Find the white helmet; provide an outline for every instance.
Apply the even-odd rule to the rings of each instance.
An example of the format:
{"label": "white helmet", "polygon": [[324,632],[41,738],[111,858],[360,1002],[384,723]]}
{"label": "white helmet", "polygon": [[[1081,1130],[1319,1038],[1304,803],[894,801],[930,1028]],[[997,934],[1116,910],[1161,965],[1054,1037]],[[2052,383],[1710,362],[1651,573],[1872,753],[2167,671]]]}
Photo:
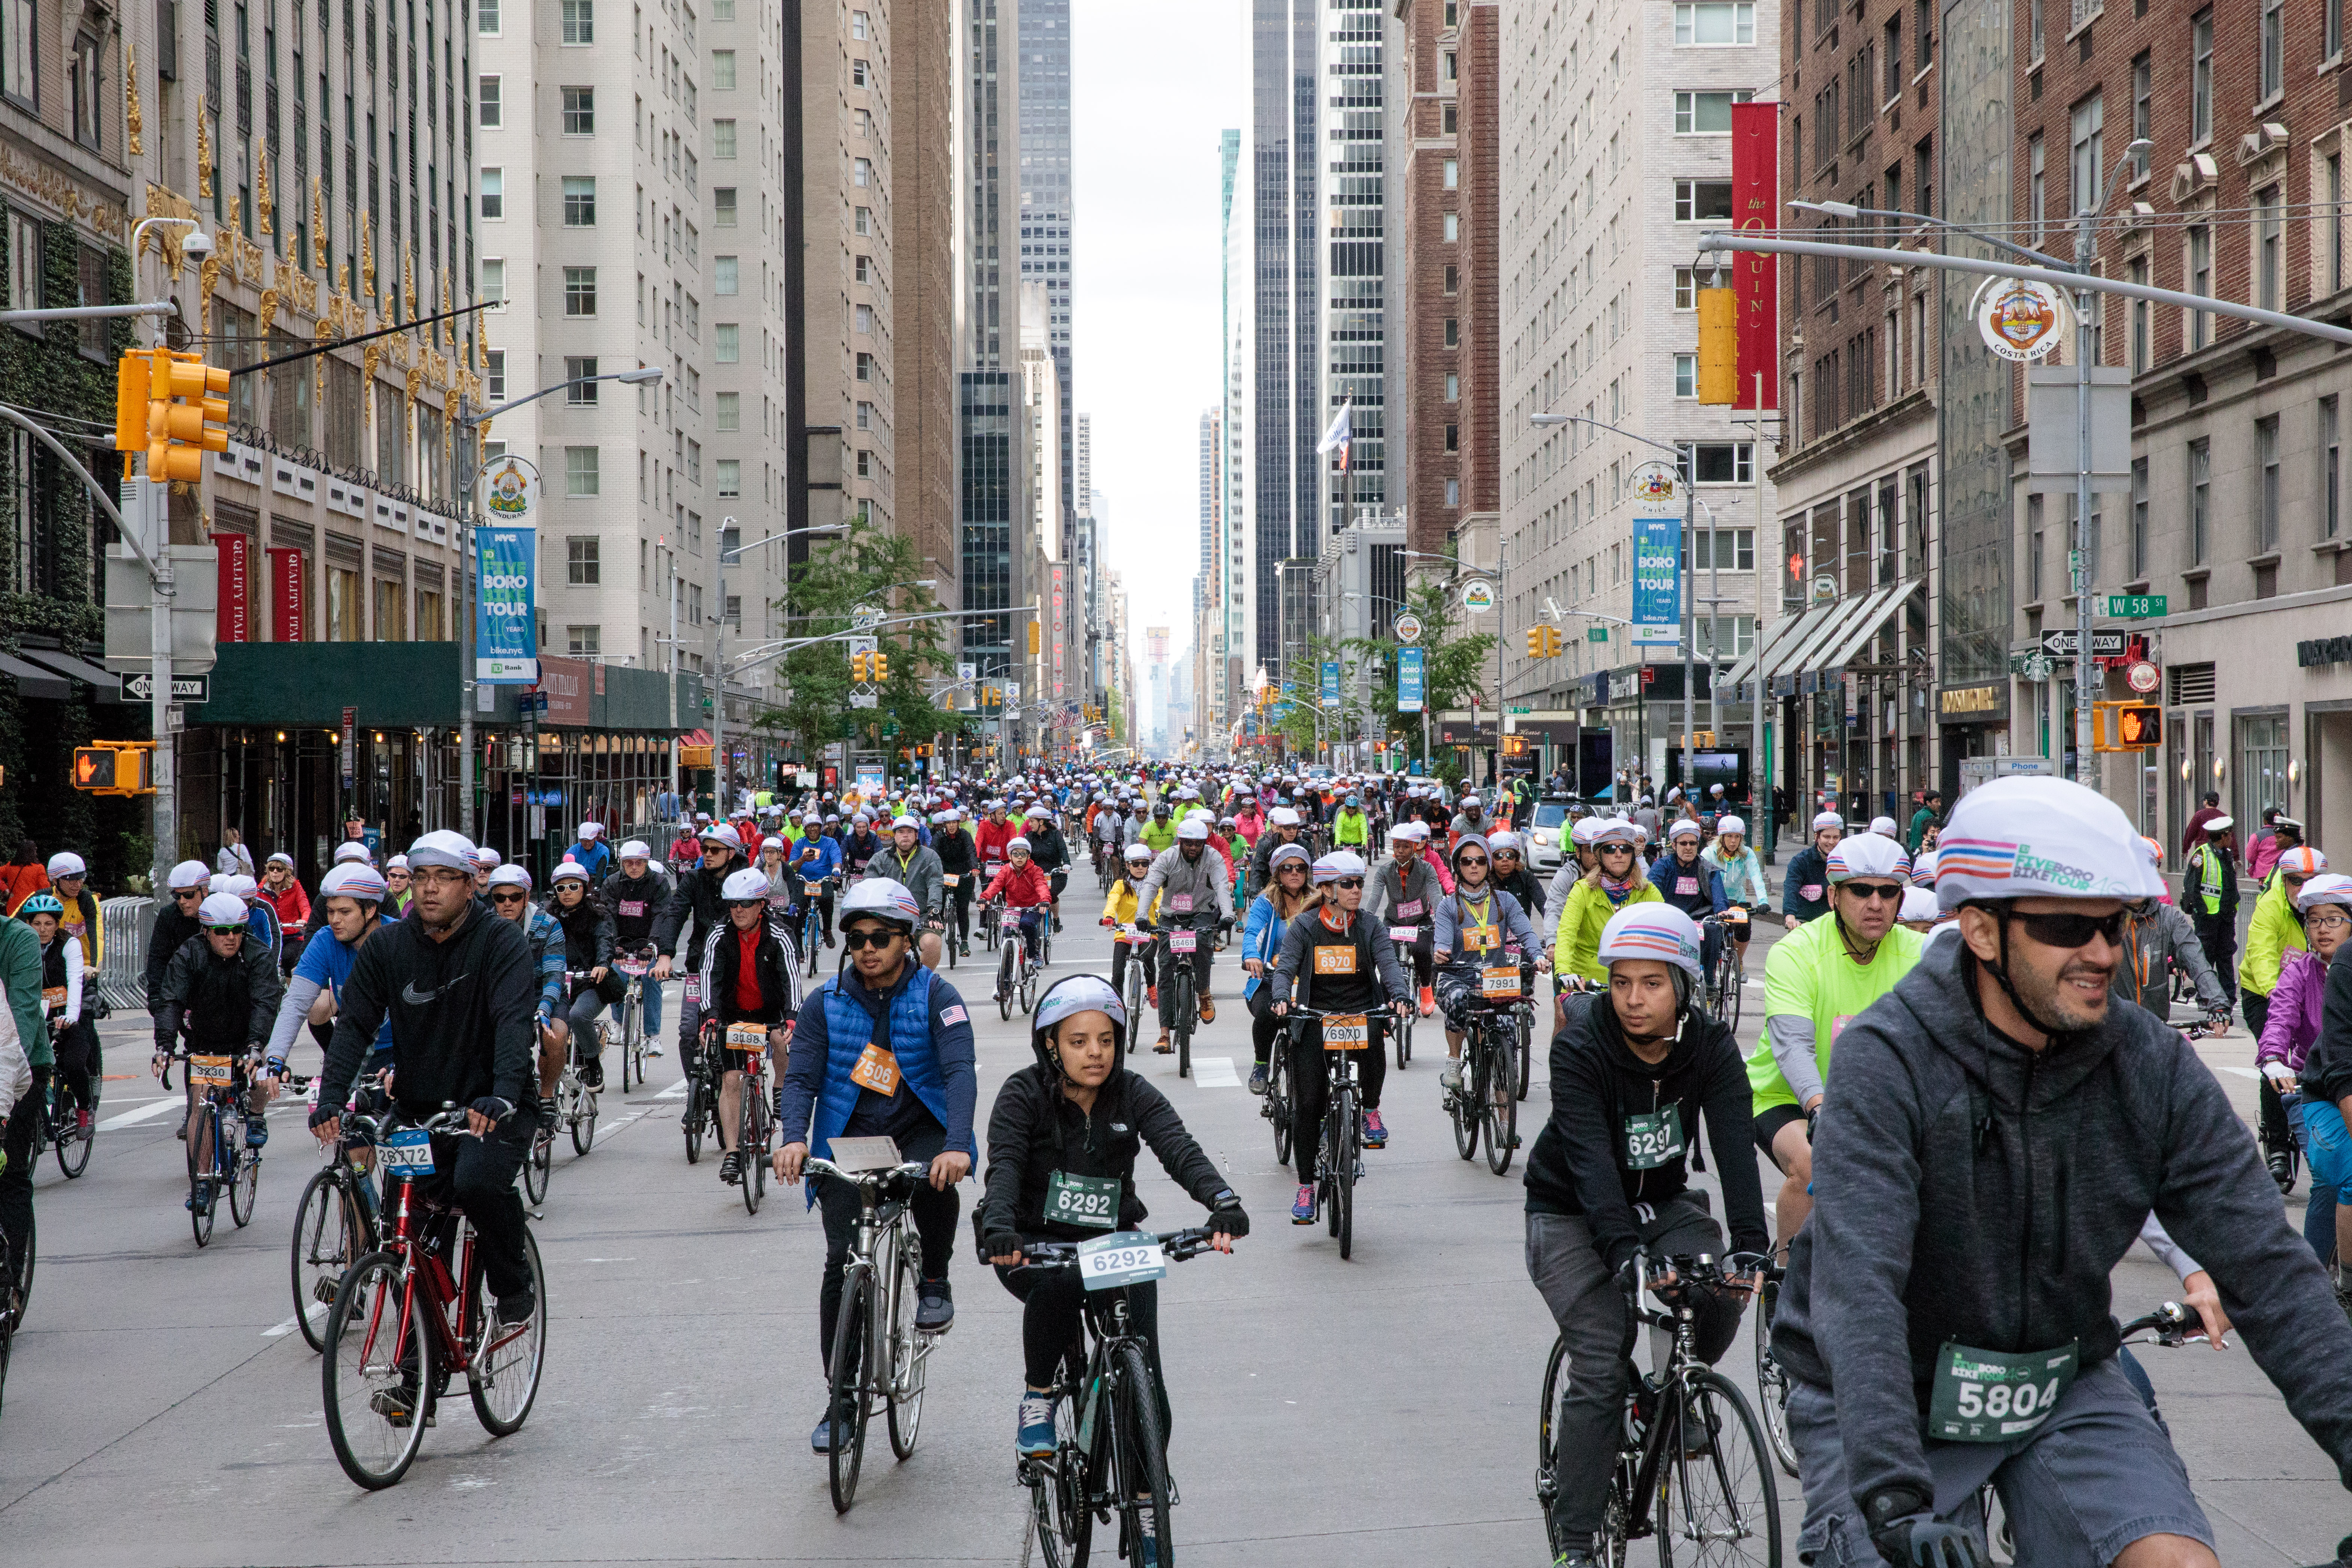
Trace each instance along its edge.
{"label": "white helmet", "polygon": [[86,865],[81,857],[72,852],[61,852],[50,858],[46,869],[51,880],[87,876]]}
{"label": "white helmet", "polygon": [[2336,904],[2352,908],[2352,878],[2336,874],[2323,874],[2310,877],[2295,893],[2294,901],[2297,908],[2306,912],[2321,904]]}
{"label": "white helmet", "polygon": [[1140,841],[1127,845],[1123,852],[1123,859],[1129,863],[1139,862],[1150,862],[1154,858],[1153,852],[1149,845]]}
{"label": "white helmet", "polygon": [[1824,809],[1814,816],[1811,822],[1811,831],[1817,833],[1822,830],[1834,828],[1843,830],[1845,823],[1838,812]]}
{"label": "white helmet", "polygon": [[2042,897],[2137,900],[2162,897],[2165,886],[2120,807],[2084,785],[2044,775],[1996,780],[1974,788],[1956,804],[1937,846],[1937,889],[1940,908],[1947,914],[1970,902]]}
{"label": "white helmet", "polygon": [[200,905],[198,918],[201,924],[209,928],[226,928],[246,929],[249,912],[243,900],[232,893],[215,892],[209,895]]}
{"label": "white helmet", "polygon": [[1898,838],[1899,830],[1894,817],[1882,816],[1872,818],[1868,832],[1892,839]]}
{"label": "white helmet", "polygon": [[586,868],[577,861],[567,857],[554,869],[551,877],[551,889],[567,880],[579,882],[584,888],[590,879]]}
{"label": "white helmet", "polygon": [[359,863],[373,864],[373,858],[363,841],[347,840],[336,846],[332,858],[333,864]]}
{"label": "white helmet", "polygon": [[487,879],[487,888],[512,887],[519,888],[528,894],[533,886],[528,869],[517,863],[506,862],[491,868]]}
{"label": "white helmet", "polygon": [[1938,918],[1939,909],[1933,889],[1922,886],[1911,886],[1904,891],[1898,919],[1904,922],[1933,921]]}
{"label": "white helmet", "polygon": [[1185,817],[1176,827],[1175,837],[1179,842],[1206,842],[1210,835],[1210,825],[1204,816],[1195,815]]}
{"label": "white helmet", "polygon": [[331,897],[342,896],[363,901],[382,901],[388,894],[388,885],[383,876],[368,864],[346,862],[332,868],[320,881],[320,895],[321,900]]}
{"label": "white helmet", "polygon": [[167,877],[167,888],[173,891],[209,885],[212,874],[204,862],[191,859],[181,862],[174,866]]}
{"label": "white helmet", "polygon": [[1718,817],[1717,824],[1717,836],[1732,834],[1745,834],[1746,826],[1743,819],[1736,816],[1726,815]]}
{"label": "white helmet", "polygon": [[756,868],[745,868],[730,873],[722,883],[722,900],[729,902],[764,900],[772,890],[769,879]]}
{"label": "white helmet", "polygon": [[652,852],[649,846],[643,840],[632,839],[624,843],[620,849],[620,858],[624,860],[632,859],[650,859]]}
{"label": "white helmet", "polygon": [[1598,942],[1597,958],[1604,966],[1621,960],[1647,960],[1672,963],[1684,970],[1694,982],[1703,977],[1701,935],[1696,923],[1679,907],[1655,901],[1628,904],[1609,917]]}
{"label": "white helmet", "polygon": [[1833,886],[1856,877],[1885,877],[1900,881],[1907,880],[1908,860],[1899,845],[1892,839],[1871,832],[1843,840],[1827,853],[1827,880]]}

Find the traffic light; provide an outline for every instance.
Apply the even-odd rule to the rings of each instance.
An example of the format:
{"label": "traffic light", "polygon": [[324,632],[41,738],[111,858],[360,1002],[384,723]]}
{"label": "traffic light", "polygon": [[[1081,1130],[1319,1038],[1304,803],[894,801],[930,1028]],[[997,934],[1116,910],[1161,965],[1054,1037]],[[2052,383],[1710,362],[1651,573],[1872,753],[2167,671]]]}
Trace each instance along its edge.
{"label": "traffic light", "polygon": [[75,750],[73,783],[76,788],[95,793],[110,793],[114,790],[117,753],[111,746],[86,746]]}
{"label": "traffic light", "polygon": [[1697,289],[1698,342],[1696,361],[1697,401],[1703,405],[1729,405],[1737,401],[1738,383],[1737,340],[1738,313],[1735,292],[1727,287]]}
{"label": "traffic light", "polygon": [[152,742],[112,742],[75,748],[72,781],[75,788],[94,794],[127,796],[152,793]]}
{"label": "traffic light", "polygon": [[204,452],[226,450],[230,371],[205,364],[200,355],[157,348],[126,354],[118,365],[118,403],[115,444],[118,450],[146,450],[148,478],[153,481],[201,479]]}
{"label": "traffic light", "polygon": [[2163,739],[2163,710],[2155,705],[2125,705],[2118,710],[2118,745],[2125,750],[2152,749],[2160,745]]}
{"label": "traffic light", "polygon": [[868,655],[863,652],[851,652],[850,657],[850,666],[853,680],[862,683],[868,679]]}
{"label": "traffic light", "polygon": [[871,679],[877,683],[887,682],[888,675],[888,663],[887,654],[878,651],[871,656]]}

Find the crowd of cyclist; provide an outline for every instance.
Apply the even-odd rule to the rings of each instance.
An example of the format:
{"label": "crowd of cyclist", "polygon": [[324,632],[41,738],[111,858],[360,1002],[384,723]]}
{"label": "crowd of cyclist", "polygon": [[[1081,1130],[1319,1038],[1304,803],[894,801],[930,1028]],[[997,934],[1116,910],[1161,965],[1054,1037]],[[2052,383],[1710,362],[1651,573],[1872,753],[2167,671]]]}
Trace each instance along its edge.
{"label": "crowd of cyclist", "polygon": [[[858,1204],[853,1185],[807,1168],[843,1138],[886,1138],[929,1173],[908,1205],[923,1259],[917,1328],[946,1332],[958,1186],[981,1158],[971,1018],[941,959],[970,955],[976,907],[1043,952],[1082,857],[1097,870],[1115,942],[1108,977],[1072,973],[1047,990],[1032,1015],[1033,1061],[998,1093],[974,1227],[981,1257],[1024,1307],[1021,1451],[1051,1450],[1054,1374],[1082,1308],[1075,1279],[1026,1262],[1027,1248],[1139,1226],[1133,1163],[1144,1144],[1206,1211],[1220,1247],[1248,1232],[1241,1204],[1156,1084],[1125,1065],[1145,1026],[1122,999],[1137,965],[1168,1049],[1171,963],[1189,963],[1201,1024],[1217,1019],[1213,941],[1172,952],[1150,939],[1171,924],[1238,940],[1255,1095],[1286,1075],[1295,1125],[1322,1118],[1324,1017],[1444,1018],[1445,1092],[1456,1091],[1482,973],[1503,952],[1554,976],[1550,1113],[1527,1167],[1527,1263],[1571,1364],[1559,1421],[1558,1563],[1594,1563],[1633,1364],[1630,1298],[1644,1287],[1690,1302],[1706,1360],[1728,1347],[1752,1290],[1777,1287],[1770,1331],[1804,1489],[1803,1561],[1971,1564],[1988,1560],[1979,1489],[1997,1489],[2026,1563],[2211,1563],[2213,1534],[2115,1335],[2107,1276],[2135,1238],[2173,1264],[2213,1339],[2242,1331],[2311,1436],[2352,1476],[2352,1300],[2337,1271],[2352,1223],[2352,970],[2333,963],[2352,934],[2352,886],[2289,818],[2263,824],[2246,952],[2236,954],[2236,826],[2209,801],[2179,847],[2179,899],[2165,880],[2166,850],[2092,792],[2052,779],[2012,779],[1857,830],[1825,810],[1786,866],[1776,911],[1759,853],[1719,798],[1585,810],[1538,838],[1525,782],[1491,799],[1425,781],[1159,769],[973,779],[877,798],[743,799],[720,820],[698,815],[663,850],[584,823],[547,879],[446,830],[384,858],[348,840],[310,892],[288,856],[173,867],[147,939],[146,991],[159,1068],[176,1054],[231,1057],[253,1147],[304,1029],[324,1047],[310,1127],[325,1141],[367,1095],[410,1121],[463,1105],[472,1137],[451,1138],[440,1181],[479,1234],[499,1321],[533,1311],[515,1177],[566,1068],[603,1087],[601,1017],[638,963],[648,1036],[659,1038],[662,980],[688,977],[675,1037],[688,1069],[740,1096],[739,1031],[772,1063],[775,1174],[808,1184],[826,1236],[819,1353],[828,1355]],[[0,1224],[20,1258],[30,1226],[31,1117],[87,1135],[100,1098],[101,916],[83,860],[68,852],[13,880],[0,938],[0,1099],[10,1103]],[[2262,1152],[2168,1015],[2184,995],[2209,1029],[2242,1009],[2262,1076]],[[1717,1016],[1708,987],[1768,910],[1785,927],[1763,962],[1763,1029],[1748,1049]],[[2050,1375],[2037,1405],[2003,1423],[1969,1420],[1966,1395],[2031,1363]],[[1363,1147],[1386,1148],[1384,1052],[1362,1055]],[[1712,1291],[1678,1284],[1665,1258],[1727,1252],[1737,1265]],[[1295,1223],[1316,1219],[1318,1145],[1298,1138]],[[2301,1244],[2277,1201],[2303,1160],[2312,1177]],[[1688,1182],[1705,1125],[1725,1213]],[[1131,1321],[1159,1353],[1151,1287],[1129,1288]],[[749,1174],[721,1114],[722,1181]],[[827,1406],[811,1441],[827,1452],[842,1413]],[[1751,1144],[1783,1179],[1769,1205]],[[821,983],[810,947],[846,950]]]}

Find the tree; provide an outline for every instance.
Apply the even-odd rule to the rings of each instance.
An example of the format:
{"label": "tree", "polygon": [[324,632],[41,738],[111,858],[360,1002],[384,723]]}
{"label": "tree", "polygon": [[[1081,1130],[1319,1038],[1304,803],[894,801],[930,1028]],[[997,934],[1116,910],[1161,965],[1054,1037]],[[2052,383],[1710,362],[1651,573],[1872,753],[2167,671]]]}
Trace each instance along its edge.
{"label": "tree", "polygon": [[[1483,689],[1486,662],[1499,640],[1492,633],[1455,634],[1457,625],[1448,582],[1432,580],[1409,590],[1406,605],[1422,621],[1423,633],[1416,645],[1424,650],[1424,702],[1432,712],[1467,705],[1472,695]],[[1422,754],[1425,769],[1450,777],[1459,771],[1450,763],[1444,769],[1433,768],[1427,751],[1420,746],[1422,729],[1419,715],[1400,713],[1397,707],[1396,656],[1399,645],[1389,637],[1349,639],[1344,646],[1361,659],[1372,661],[1373,678],[1369,685],[1372,711],[1391,741],[1402,740]]]}

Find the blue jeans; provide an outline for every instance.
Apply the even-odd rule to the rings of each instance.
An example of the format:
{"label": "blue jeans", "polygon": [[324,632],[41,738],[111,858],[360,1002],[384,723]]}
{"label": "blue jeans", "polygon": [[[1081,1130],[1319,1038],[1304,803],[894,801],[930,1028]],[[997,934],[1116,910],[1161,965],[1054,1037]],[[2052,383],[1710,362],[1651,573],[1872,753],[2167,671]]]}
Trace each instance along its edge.
{"label": "blue jeans", "polygon": [[2333,1258],[2336,1253],[2335,1218],[2340,1194],[2352,1189],[2352,1138],[2337,1105],[2307,1100],[2301,1107],[2305,1152],[2312,1181],[2305,1224],[2305,1239],[2324,1264]]}
{"label": "blue jeans", "polygon": [[640,984],[644,1015],[644,1028],[646,1037],[650,1039],[657,1037],[661,1023],[663,993],[661,984],[649,973],[641,977]]}
{"label": "blue jeans", "polygon": [[1045,921],[1048,911],[1045,905],[1007,911],[1016,917],[1019,929],[1024,940],[1030,954],[1034,960],[1041,953]]}

